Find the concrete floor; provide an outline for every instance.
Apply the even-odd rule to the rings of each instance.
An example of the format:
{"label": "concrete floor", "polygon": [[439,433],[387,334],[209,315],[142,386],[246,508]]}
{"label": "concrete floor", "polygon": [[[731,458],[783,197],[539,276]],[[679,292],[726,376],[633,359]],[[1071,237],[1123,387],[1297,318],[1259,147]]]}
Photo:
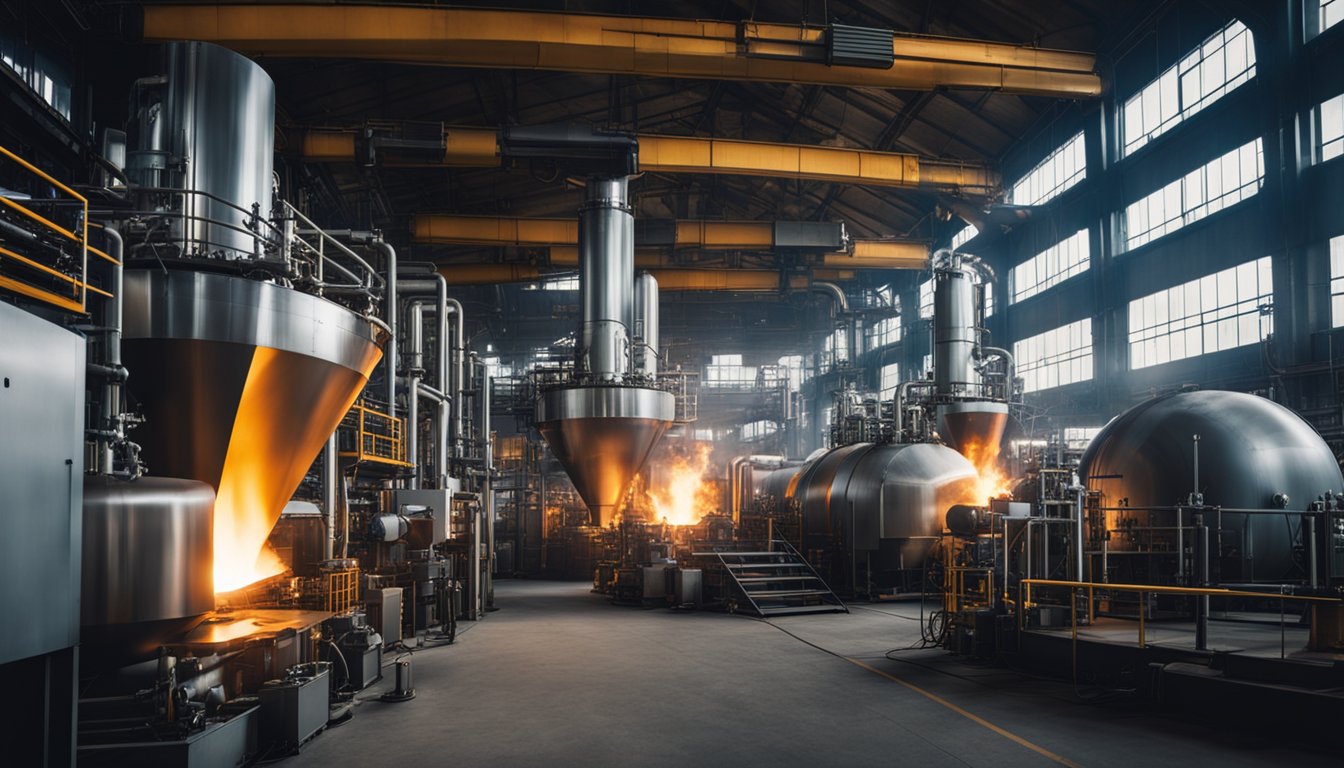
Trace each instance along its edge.
{"label": "concrete floor", "polygon": [[856,607],[852,613],[775,618],[769,623],[738,616],[613,607],[584,584],[504,580],[497,585],[497,612],[468,627],[454,645],[423,649],[411,655],[417,699],[388,705],[375,697],[391,687],[390,677],[361,694],[353,720],[318,736],[283,766],[395,765],[514,766],[625,765],[840,766],[845,765],[990,766],[1049,765],[1124,766],[1183,763],[1191,765],[1339,765],[1337,756],[1283,749],[1248,733],[1232,734],[1161,719],[1128,702],[1082,700],[1094,692],[965,661],[937,650],[904,650],[887,659],[886,651],[918,644],[918,605],[896,604]]}

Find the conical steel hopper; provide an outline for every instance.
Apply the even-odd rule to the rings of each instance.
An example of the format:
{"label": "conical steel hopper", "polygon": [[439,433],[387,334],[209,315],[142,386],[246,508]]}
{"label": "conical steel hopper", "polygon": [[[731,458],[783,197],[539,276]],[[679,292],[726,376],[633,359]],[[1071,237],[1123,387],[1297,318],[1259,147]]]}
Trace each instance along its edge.
{"label": "conical steel hopper", "polygon": [[151,474],[195,479],[215,487],[214,526],[215,591],[227,592],[279,571],[278,563],[265,547],[266,537],[320,449],[363,388],[381,355],[374,327],[368,321],[334,302],[275,285],[226,275],[192,271],[128,270],[125,275],[124,363],[131,373],[127,392],[147,421],[133,433]]}
{"label": "conical steel hopper", "polygon": [[611,523],[633,479],[643,467],[653,447],[672,424],[676,402],[670,393],[648,388],[621,386],[582,386],[545,391],[539,400],[536,415],[537,427],[589,508],[593,524],[605,526]]}
{"label": "conical steel hopper", "polygon": [[938,433],[945,442],[978,464],[982,460],[992,460],[998,455],[1008,416],[1008,407],[1006,403],[993,401],[979,401],[967,400],[938,406]]}

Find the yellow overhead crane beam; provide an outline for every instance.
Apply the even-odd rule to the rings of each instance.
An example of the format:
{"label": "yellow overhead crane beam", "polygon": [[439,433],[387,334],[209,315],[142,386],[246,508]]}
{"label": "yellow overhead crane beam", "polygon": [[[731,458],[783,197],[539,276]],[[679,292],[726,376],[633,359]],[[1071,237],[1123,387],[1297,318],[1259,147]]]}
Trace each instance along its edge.
{"label": "yellow overhead crane beam", "polygon": [[[988,191],[998,189],[999,175],[984,164],[925,158],[911,154],[857,149],[708,138],[639,134],[638,166],[641,172],[730,174],[826,181],[871,186],[896,187],[936,187]],[[426,163],[385,163],[389,165],[422,165],[468,167],[496,167],[503,160],[497,132],[493,129],[444,127],[443,154]],[[301,144],[302,159],[313,162],[351,162],[358,156],[356,132],[349,129],[316,128],[305,131]]]}
{"label": "yellow overhead crane beam", "polygon": [[[650,270],[659,282],[660,290],[666,292],[701,291],[772,292],[807,289],[810,283],[809,277],[801,274],[783,275],[778,270],[666,268]],[[543,274],[538,267],[524,264],[448,264],[439,266],[439,271],[449,285],[485,285],[507,283],[532,282],[543,279]],[[853,274],[837,271],[824,274],[825,279],[852,279]]]}
{"label": "yellow overhead crane beam", "polygon": [[142,33],[145,41],[199,40],[218,43],[252,56],[354,58],[452,66],[528,69],[664,77],[776,82],[925,91],[940,88],[982,89],[1067,98],[1097,98],[1102,90],[1093,55],[997,42],[941,38],[850,27],[615,16],[464,8],[344,4],[253,4],[156,4],[143,6]]}
{"label": "yellow overhead crane beam", "polygon": [[[412,219],[412,239],[416,243],[549,248],[549,264],[559,266],[578,265],[578,228],[576,219],[467,216],[446,214],[417,214]],[[673,249],[726,250],[769,250],[775,247],[775,222],[739,221],[679,220],[675,222]],[[822,254],[819,265],[825,269],[926,269],[930,253],[927,242],[906,240],[855,240],[848,251]],[[676,265],[657,248],[637,248],[635,266],[642,268],[672,267]]]}

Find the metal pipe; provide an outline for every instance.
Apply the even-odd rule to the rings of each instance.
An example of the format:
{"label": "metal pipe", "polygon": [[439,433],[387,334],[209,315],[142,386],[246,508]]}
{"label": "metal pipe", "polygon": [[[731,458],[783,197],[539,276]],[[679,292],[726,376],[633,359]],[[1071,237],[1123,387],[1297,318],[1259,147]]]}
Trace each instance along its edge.
{"label": "metal pipe", "polygon": [[[828,294],[834,299],[837,319],[849,314],[850,309],[847,298],[843,289],[835,283],[823,281],[813,281],[809,287],[813,291]],[[849,323],[846,329],[846,342],[845,346],[846,362],[854,366],[857,362],[857,349],[858,323],[857,314],[849,317]]]}
{"label": "metal pipe", "polygon": [[454,317],[454,332],[452,336],[452,347],[450,353],[452,358],[451,379],[447,392],[453,396],[452,439],[453,457],[459,458],[463,455],[462,444],[462,393],[464,389],[465,339],[465,315],[461,303],[455,299],[446,299],[446,306],[450,317]]}
{"label": "metal pipe", "polygon": [[493,578],[496,564],[495,545],[495,533],[496,513],[493,483],[493,440],[491,428],[491,379],[488,366],[482,365],[482,378],[481,395],[481,432],[484,449],[484,465],[483,494],[488,537],[487,544],[487,556],[490,561],[485,574],[486,586],[486,608],[492,608],[494,603]]}
{"label": "metal pipe", "polygon": [[917,388],[929,388],[934,386],[933,382],[927,381],[908,380],[898,385],[895,398],[895,418],[894,429],[898,442],[903,440],[905,401],[909,390]]}
{"label": "metal pipe", "polygon": [[583,321],[577,353],[578,370],[600,381],[619,381],[629,371],[630,331],[632,324],[633,242],[633,214],[627,200],[629,179],[592,177],[587,180],[584,203],[579,214],[580,287]]}
{"label": "metal pipe", "polygon": [[334,557],[336,534],[336,509],[338,502],[339,463],[337,435],[335,431],[329,436],[325,449],[323,483],[326,528],[327,533],[323,549],[324,560],[330,560]]}
{"label": "metal pipe", "polygon": [[634,334],[637,345],[635,355],[635,367],[638,372],[650,378],[656,378],[658,369],[660,324],[659,286],[656,278],[648,272],[641,272],[635,282],[635,319]]}
{"label": "metal pipe", "polygon": [[[124,241],[118,230],[108,223],[102,228],[109,244],[109,254],[113,259],[112,298],[107,301],[104,324],[107,328],[105,356],[105,365],[116,375],[109,375],[104,380],[102,392],[101,414],[104,428],[115,433],[115,437],[98,439],[97,473],[103,475],[111,475],[114,471],[114,444],[126,439],[120,404],[122,383],[126,380],[127,373],[122,363],[121,350],[123,319],[123,271]],[[135,474],[135,468],[131,466],[130,471]]]}
{"label": "metal pipe", "polygon": [[385,362],[386,390],[388,414],[391,419],[396,419],[397,321],[397,257],[395,249],[385,241],[380,238],[373,241],[373,246],[384,253],[386,261],[385,305],[386,321],[391,331],[385,350]]}

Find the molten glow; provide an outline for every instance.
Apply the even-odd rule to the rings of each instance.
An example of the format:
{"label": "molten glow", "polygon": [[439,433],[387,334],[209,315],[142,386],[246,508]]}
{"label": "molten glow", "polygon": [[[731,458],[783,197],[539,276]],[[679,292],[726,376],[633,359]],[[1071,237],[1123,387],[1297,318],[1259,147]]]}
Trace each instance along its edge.
{"label": "molten glow", "polygon": [[222,485],[215,505],[214,526],[214,569],[215,589],[217,593],[231,592],[283,572],[287,567],[266,542],[274,522],[255,498],[245,500],[236,498],[239,490],[246,497],[245,489],[238,489],[236,484]]}
{"label": "molten glow", "polygon": [[712,445],[707,442],[696,442],[686,446],[668,446],[660,460],[651,463],[649,475],[652,480],[646,493],[657,518],[673,525],[695,525],[703,517],[716,511],[719,505],[717,489],[711,479],[710,464]]}
{"label": "molten glow", "polygon": [[993,498],[999,498],[1011,494],[1012,487],[1009,479],[998,464],[998,445],[973,441],[963,446],[962,452],[975,467],[978,473],[978,479],[975,489],[977,504],[982,504]]}

